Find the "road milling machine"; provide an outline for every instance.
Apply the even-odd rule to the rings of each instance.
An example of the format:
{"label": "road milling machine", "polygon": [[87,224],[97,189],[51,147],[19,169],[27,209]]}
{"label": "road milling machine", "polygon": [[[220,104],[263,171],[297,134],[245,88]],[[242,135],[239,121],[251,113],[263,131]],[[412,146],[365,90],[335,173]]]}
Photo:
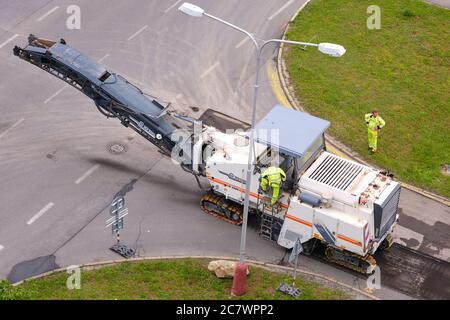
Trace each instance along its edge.
{"label": "road milling machine", "polygon": [[[376,265],[374,253],[391,245],[393,228],[397,223],[400,186],[389,174],[341,157],[326,151],[324,134],[331,123],[322,119],[277,105],[254,128],[255,139],[250,192],[250,213],[259,215],[259,232],[262,238],[276,242],[281,246],[290,250],[299,239],[306,254],[312,254],[318,246],[324,248],[323,253],[327,260],[365,274],[372,273]],[[212,126],[170,110],[170,104],[166,105],[148,96],[124,78],[84,55],[62,41],[55,42],[30,35],[28,45],[23,48],[16,46],[13,51],[15,55],[66,82],[92,99],[100,112],[109,118],[116,118],[126,127],[133,129],[167,155],[177,160],[185,171],[207,179],[210,187],[200,200],[200,206],[206,213],[236,225],[241,225],[246,183],[246,173],[249,148],[249,131],[224,132]],[[287,173],[278,202],[272,205],[269,196],[260,189],[260,177],[265,168],[274,165],[281,167]]]}

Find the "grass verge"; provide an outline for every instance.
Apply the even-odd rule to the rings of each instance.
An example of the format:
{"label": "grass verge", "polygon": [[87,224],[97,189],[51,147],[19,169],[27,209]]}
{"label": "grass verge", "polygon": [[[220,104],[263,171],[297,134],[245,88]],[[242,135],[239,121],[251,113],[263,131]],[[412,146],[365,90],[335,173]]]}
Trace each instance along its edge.
{"label": "grass verge", "polygon": [[[450,197],[450,177],[440,173],[441,166],[450,162],[450,11],[416,0],[313,0],[298,16],[289,28],[286,39],[316,42],[332,42],[342,44],[347,50],[346,56],[338,59],[327,57],[310,48],[303,50],[298,47],[288,47],[284,56],[292,84],[301,103],[308,111],[331,121],[332,125],[330,133],[368,160],[395,173],[400,180]],[[379,138],[379,153],[370,156],[367,147],[367,132],[364,121],[364,114],[369,112],[376,107],[387,123]],[[376,4],[381,10],[381,30],[371,30],[367,29],[368,8]]]}
{"label": "grass verge", "polygon": [[[139,262],[128,262],[87,270],[81,270],[81,290],[67,290],[66,282],[69,275],[64,272],[57,273],[41,278],[28,281],[16,287],[6,285],[0,286],[0,299],[36,299],[40,300],[55,299],[121,299],[197,299],[201,300],[222,299],[290,299],[292,298],[275,290],[282,281],[292,282],[292,278],[288,274],[270,272],[258,267],[250,267],[250,274],[248,278],[248,293],[243,297],[231,297],[230,292],[232,283],[232,279],[219,279],[207,270],[209,260],[203,259],[175,259],[171,260],[151,260]],[[304,291],[300,299],[309,300],[340,299],[349,299],[348,294],[333,288],[327,288],[320,284],[299,277],[296,282],[297,287]]]}

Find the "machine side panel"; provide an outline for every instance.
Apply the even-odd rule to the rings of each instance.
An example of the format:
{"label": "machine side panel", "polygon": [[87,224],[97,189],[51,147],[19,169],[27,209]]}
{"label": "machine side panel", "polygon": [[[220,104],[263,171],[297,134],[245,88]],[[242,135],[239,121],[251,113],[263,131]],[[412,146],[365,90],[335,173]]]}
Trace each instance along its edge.
{"label": "machine side panel", "polygon": [[287,248],[292,248],[297,238],[300,237],[302,244],[312,238],[317,238],[331,246],[346,250],[363,256],[368,251],[369,237],[369,229],[367,221],[349,216],[331,208],[314,208],[307,204],[301,202],[296,198],[291,200],[290,206],[286,215],[277,244]]}
{"label": "machine side panel", "polygon": [[364,226],[367,224],[356,220],[345,220],[340,220],[336,232],[336,246],[339,247],[344,248],[347,250],[360,255],[364,255],[365,251],[366,243],[364,237]]}
{"label": "machine side panel", "polygon": [[302,243],[303,243],[309,240],[313,237],[313,220],[314,210],[310,207],[303,204],[297,199],[292,199],[288,208],[282,228],[278,240],[278,244],[286,248],[292,248],[296,241],[299,237]]}

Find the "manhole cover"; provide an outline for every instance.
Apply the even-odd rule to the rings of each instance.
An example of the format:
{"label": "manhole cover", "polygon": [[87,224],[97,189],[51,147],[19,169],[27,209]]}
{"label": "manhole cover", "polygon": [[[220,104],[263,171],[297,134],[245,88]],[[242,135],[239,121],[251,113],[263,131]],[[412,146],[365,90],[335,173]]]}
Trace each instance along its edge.
{"label": "manhole cover", "polygon": [[127,147],[124,143],[118,142],[112,142],[108,144],[106,148],[107,150],[108,151],[113,154],[121,154],[127,151]]}
{"label": "manhole cover", "polygon": [[52,152],[47,154],[46,156],[48,159],[55,160],[55,161],[58,160],[56,156],[56,151],[54,151]]}

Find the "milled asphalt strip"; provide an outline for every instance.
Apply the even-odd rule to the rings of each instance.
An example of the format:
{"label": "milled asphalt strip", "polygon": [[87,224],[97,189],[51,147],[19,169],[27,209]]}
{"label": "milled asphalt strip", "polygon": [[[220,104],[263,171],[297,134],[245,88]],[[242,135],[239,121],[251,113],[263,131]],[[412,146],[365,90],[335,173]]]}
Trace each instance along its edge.
{"label": "milled asphalt strip", "polygon": [[268,18],[269,21],[276,17],[279,14],[283,11],[290,5],[294,2],[294,0],[290,0],[284,4],[281,8]]}
{"label": "milled asphalt strip", "polygon": [[22,118],[20,119],[10,127],[4,131],[0,134],[0,139],[4,137],[6,135],[12,130],[19,125],[26,119]]}
{"label": "milled asphalt strip", "polygon": [[4,42],[0,44],[0,49],[4,47],[7,44],[19,36],[18,34],[15,34]]}
{"label": "milled asphalt strip", "polygon": [[40,22],[46,18],[48,16],[54,12],[59,9],[59,6],[56,6],[37,19],[38,22]]}
{"label": "milled asphalt strip", "polygon": [[178,4],[182,1],[180,0],[177,1],[172,5],[165,10],[164,9],[164,13],[166,13],[172,9]]}
{"label": "milled asphalt strip", "polygon": [[138,35],[146,29],[148,28],[148,25],[146,25],[144,26],[128,38],[127,41],[129,41],[136,37]]}
{"label": "milled asphalt strip", "polygon": [[[408,228],[402,226],[398,224],[395,228],[394,233],[394,240],[399,243],[409,248],[414,250],[418,250],[422,244],[425,236],[424,235],[417,232]],[[413,246],[405,242],[410,240],[413,239],[417,241],[417,242],[418,243]]]}
{"label": "milled asphalt strip", "polygon": [[75,184],[79,184],[85,180],[88,177],[101,166],[98,164],[96,164],[87,171],[80,177],[75,181]]}
{"label": "milled asphalt strip", "polygon": [[29,220],[28,220],[27,224],[30,225],[33,223],[43,215],[54,206],[54,203],[50,202],[37,213]]}
{"label": "milled asphalt strip", "polygon": [[215,63],[201,74],[200,79],[203,79],[205,77],[212,71],[220,65],[220,62],[217,62]]}

